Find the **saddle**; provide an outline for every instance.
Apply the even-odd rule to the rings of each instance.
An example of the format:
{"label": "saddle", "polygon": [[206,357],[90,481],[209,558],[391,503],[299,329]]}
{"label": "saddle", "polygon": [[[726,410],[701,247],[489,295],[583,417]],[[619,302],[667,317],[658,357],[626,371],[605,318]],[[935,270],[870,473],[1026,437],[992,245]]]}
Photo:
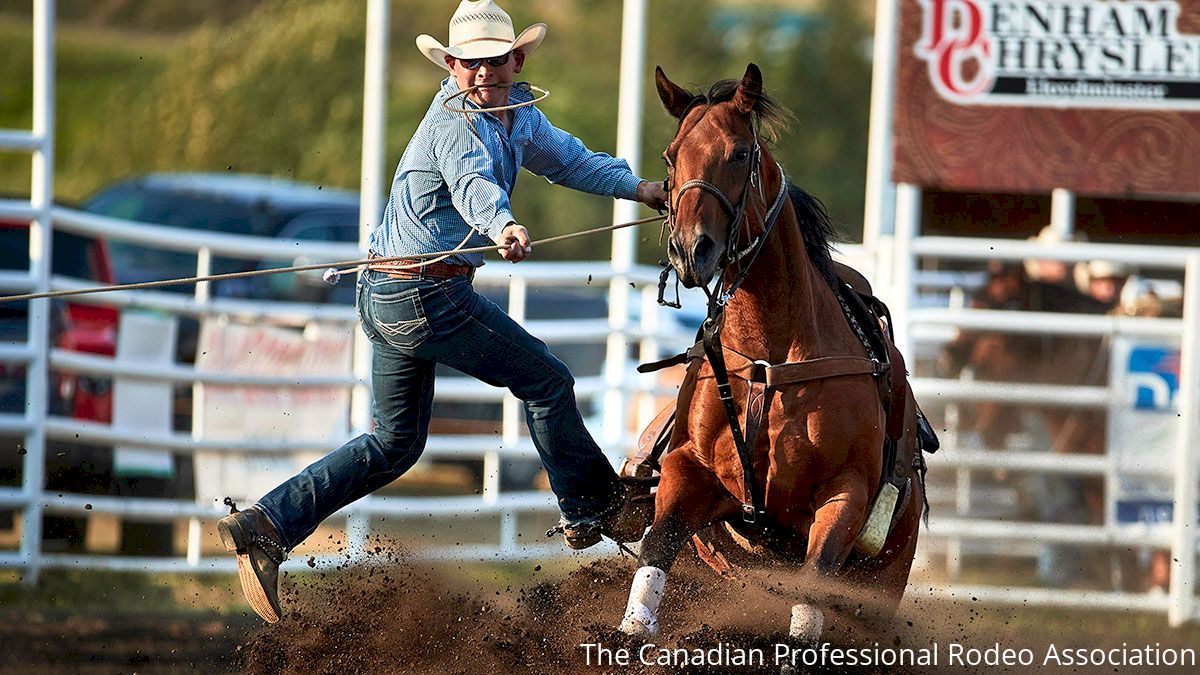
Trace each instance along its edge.
{"label": "saddle", "polygon": [[[724,355],[729,376],[749,381],[750,390],[745,409],[745,435],[747,447],[753,448],[769,405],[770,394],[776,387],[847,375],[870,374],[876,377],[886,420],[882,475],[876,505],[860,539],[873,539],[860,548],[870,555],[877,553],[896,516],[901,513],[908,491],[907,480],[900,480],[895,474],[897,445],[903,434],[909,396],[907,373],[902,356],[895,346],[889,309],[874,294],[868,281],[852,267],[834,262],[839,284],[833,287],[849,324],[864,345],[871,358],[853,357],[826,357],[791,363],[768,365],[727,348]],[[621,467],[621,475],[648,493],[661,466],[661,457],[671,449],[676,420],[677,400],[663,408],[641,434],[635,451]],[[687,362],[688,369],[681,387],[680,398],[694,388],[706,354],[700,339],[686,352],[655,362],[639,365],[638,372],[651,372]],[[934,452],[939,446],[936,436],[918,407],[918,466],[914,466],[924,476],[924,463],[919,451]],[[882,523],[870,523],[880,518],[884,519]],[[878,510],[882,513],[877,519],[874,512]]]}

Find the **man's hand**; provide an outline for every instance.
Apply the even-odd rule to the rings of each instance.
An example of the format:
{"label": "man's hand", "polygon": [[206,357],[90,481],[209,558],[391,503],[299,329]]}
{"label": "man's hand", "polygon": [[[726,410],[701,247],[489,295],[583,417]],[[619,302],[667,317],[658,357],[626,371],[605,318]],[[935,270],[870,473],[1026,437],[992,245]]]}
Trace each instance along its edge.
{"label": "man's hand", "polygon": [[525,227],[511,221],[502,231],[498,244],[503,247],[500,252],[501,257],[511,262],[516,263],[525,259],[532,251],[531,242],[528,232]]}
{"label": "man's hand", "polygon": [[667,204],[668,196],[661,182],[642,181],[637,187],[636,192],[636,200],[660,212],[666,208]]}

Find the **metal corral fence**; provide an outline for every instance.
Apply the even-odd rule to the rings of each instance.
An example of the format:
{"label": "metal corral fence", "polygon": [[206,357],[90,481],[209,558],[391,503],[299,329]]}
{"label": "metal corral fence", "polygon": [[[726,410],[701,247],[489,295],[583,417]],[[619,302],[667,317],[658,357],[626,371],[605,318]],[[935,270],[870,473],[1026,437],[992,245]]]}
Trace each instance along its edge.
{"label": "metal corral fence", "polygon": [[[197,501],[49,494],[41,484],[47,446],[56,441],[162,450],[180,454],[219,453],[272,456],[329,451],[348,438],[369,428],[369,395],[365,378],[348,371],[334,375],[263,375],[207,371],[180,364],[155,365],[46,347],[44,333],[31,332],[30,344],[4,346],[1,359],[29,365],[27,414],[0,416],[0,432],[26,436],[22,489],[0,488],[0,508],[21,510],[23,527],[20,552],[0,554],[0,566],[21,567],[30,575],[43,566],[149,570],[226,569],[229,559],[201,559],[200,523],[225,514],[213,495],[198,495]],[[608,263],[531,263],[522,263],[519,276],[498,265],[485,266],[475,280],[476,287],[504,287],[509,313],[549,344],[591,343],[607,353],[602,374],[577,378],[576,393],[581,403],[603,399],[602,416],[591,425],[606,453],[616,464],[635,441],[634,433],[654,411],[654,396],[674,396],[674,387],[657,388],[654,376],[635,373],[636,361],[657,359],[663,340],[673,348],[691,340],[687,331],[658,326],[657,270],[639,267],[618,275]],[[344,438],[233,440],[207,439],[197,418],[192,432],[152,432],[52,415],[36,402],[46,400],[46,367],[55,371],[122,380],[202,387],[352,388],[355,393]],[[496,514],[501,521],[493,544],[422,549],[422,555],[459,559],[510,559],[562,553],[561,544],[517,545],[516,517],[535,512],[548,524],[557,510],[552,495],[545,491],[502,492],[500,485],[502,457],[537,457],[531,442],[521,431],[524,426],[521,404],[506,391],[466,378],[439,378],[434,401],[502,404],[501,434],[431,435],[424,458],[483,460],[484,477],[479,495],[428,497],[370,496],[346,508],[352,549],[363,547],[373,517],[424,518],[437,514]],[[357,246],[282,240],[187,231],[155,225],[122,221],[62,208],[50,208],[52,227],[82,235],[196,254],[198,276],[206,275],[214,257],[254,260],[266,258],[357,259],[363,257]],[[108,513],[124,518],[154,520],[191,520],[186,558],[152,558],[50,554],[41,552],[37,523],[42,513],[80,515]],[[303,328],[316,325],[358,333],[354,307],[212,298],[205,282],[191,295],[149,290],[78,296],[72,300],[172,316],[189,316],[205,321],[229,317],[248,324]],[[607,296],[604,289],[632,287],[636,307],[623,309],[618,318],[525,321],[525,310],[538,288],[590,287]],[[39,290],[33,278],[10,275],[3,280],[5,293]],[[95,283],[51,275],[46,286],[54,290],[90,288]],[[13,216],[24,212],[5,206],[0,213]],[[45,312],[34,307],[30,321],[38,321]]]}
{"label": "metal corral fence", "polygon": [[[1196,400],[1200,379],[1200,249],[1070,242],[1052,245],[1029,241],[921,236],[918,188],[900,185],[895,236],[882,238],[878,254],[882,271],[893,280],[887,288],[901,343],[911,364],[927,360],[957,329],[1051,336],[1087,336],[1108,338],[1108,343],[1143,340],[1179,348],[1178,390],[1166,417],[1178,420],[1173,442],[1155,450],[1170,461],[1138,469],[1137,476],[1160,480],[1170,486],[1155,519],[1119,518],[1112,495],[1129,476],[1119,459],[1111,437],[1103,455],[1050,454],[1048,445],[1000,450],[980,447],[978,440],[948,429],[942,450],[928,459],[936,474],[946,478],[929,484],[932,498],[945,497],[949,508],[934,509],[924,546],[927,555],[940,544],[953,578],[962,554],[973,549],[994,558],[1037,553],[1053,546],[1082,546],[1098,557],[1105,548],[1145,548],[1171,551],[1170,592],[1137,593],[1111,590],[1074,590],[1011,582],[996,586],[953,583],[942,592],[997,603],[1167,611],[1175,624],[1197,618],[1195,602],[1198,444]],[[972,262],[981,270],[988,260],[1022,261],[1032,259],[1072,262],[1103,260],[1157,270],[1162,274],[1183,278],[1183,319],[1105,316],[928,306],[929,285],[948,275],[935,271],[947,262]],[[1022,472],[1043,476],[1090,476],[1103,478],[1108,496],[1103,524],[1058,524],[972,514],[973,507],[987,500],[989,488],[974,481],[984,472]],[[912,382],[916,397],[928,407],[986,401],[1073,409],[1103,409],[1113,413],[1130,404],[1132,382],[1109,376],[1107,386],[1067,386],[915,377]]]}

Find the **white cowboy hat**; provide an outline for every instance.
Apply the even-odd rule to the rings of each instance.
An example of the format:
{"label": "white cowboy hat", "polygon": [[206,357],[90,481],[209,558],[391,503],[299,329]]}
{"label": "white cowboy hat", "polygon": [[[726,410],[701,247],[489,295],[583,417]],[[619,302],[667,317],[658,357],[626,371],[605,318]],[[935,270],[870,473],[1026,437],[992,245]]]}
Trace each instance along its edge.
{"label": "white cowboy hat", "polygon": [[538,47],[546,35],[547,27],[544,23],[533,24],[516,37],[510,16],[492,0],[462,0],[449,23],[449,46],[442,45],[438,40],[427,34],[418,35],[416,45],[423,54],[439,67],[447,68],[444,57],[448,55],[457,59],[473,59],[497,57],[520,48],[527,55]]}

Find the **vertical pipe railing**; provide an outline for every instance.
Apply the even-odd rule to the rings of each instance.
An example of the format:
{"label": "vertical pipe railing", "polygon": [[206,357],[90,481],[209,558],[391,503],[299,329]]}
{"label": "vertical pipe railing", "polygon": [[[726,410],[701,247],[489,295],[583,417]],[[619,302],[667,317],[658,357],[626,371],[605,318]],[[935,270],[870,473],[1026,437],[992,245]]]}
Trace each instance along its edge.
{"label": "vertical pipe railing", "polygon": [[1196,618],[1195,603],[1197,524],[1197,465],[1198,461],[1197,444],[1200,413],[1196,408],[1200,391],[1200,254],[1191,254],[1187,261],[1185,276],[1184,307],[1184,330],[1182,338],[1178,396],[1179,424],[1175,453],[1172,559],[1168,617],[1171,625],[1176,626]]}
{"label": "vertical pipe railing", "polygon": [[[386,134],[386,98],[391,0],[370,0],[367,5],[363,113],[362,159],[361,166],[359,228],[359,243],[363,253],[368,250],[370,234],[383,213],[385,174]],[[371,423],[371,393],[366,383],[370,380],[371,347],[362,331],[354,331],[353,373],[360,383],[351,390],[351,434],[368,433]]]}
{"label": "vertical pipe railing", "polygon": [[[520,442],[520,431],[523,418],[523,403],[510,392],[505,393],[502,406],[502,447],[506,450],[515,449]],[[485,501],[496,502],[500,492],[501,453],[496,450],[489,450],[484,457],[484,475],[483,496]],[[508,314],[515,321],[521,324],[525,323],[528,292],[526,279],[521,276],[512,276],[509,281]]]}
{"label": "vertical pipe railing", "polygon": [[[53,200],[55,115],[55,0],[35,0],[33,22],[33,133],[38,146],[33,150],[30,201],[35,214],[30,230],[30,270],[35,292],[49,291],[52,232],[51,211]],[[26,418],[34,427],[26,434],[22,489],[27,501],[22,520],[21,551],[25,571],[22,578],[27,584],[36,584],[40,569],[46,439],[45,431],[47,410],[50,300],[44,298],[29,302],[28,321],[28,339],[34,356],[27,368]]]}
{"label": "vertical pipe railing", "polygon": [[[627,228],[613,232],[611,263],[616,273],[609,284],[609,321],[610,331],[607,343],[605,373],[607,389],[604,399],[604,446],[612,459],[621,446],[627,423],[627,399],[623,390],[627,381],[628,343],[625,334],[628,323],[629,289],[626,275],[636,259],[636,228]],[[645,58],[645,36],[646,0],[624,0],[623,12],[617,141],[616,155],[626,160],[635,174],[640,172],[643,67]],[[614,208],[613,224],[636,220],[637,206],[636,202],[618,200]]]}
{"label": "vertical pipe railing", "polygon": [[1057,188],[1052,191],[1051,200],[1051,217],[1050,226],[1052,231],[1058,235],[1061,240],[1066,241],[1072,240],[1075,235],[1075,195],[1072,191],[1061,188]]}
{"label": "vertical pipe railing", "polygon": [[[892,122],[897,32],[896,18],[898,0],[877,0],[874,38],[872,52],[872,83],[868,137],[868,160],[866,181],[863,244],[874,268],[876,259],[880,257],[879,236],[893,232],[895,188],[891,181]],[[868,274],[876,274],[873,268]],[[876,283],[881,280],[875,276]]]}
{"label": "vertical pipe railing", "polygon": [[[387,71],[389,52],[390,18],[391,0],[368,0],[366,14],[363,97],[363,122],[360,177],[359,244],[362,253],[368,252],[371,232],[380,221],[384,202],[387,100]],[[350,399],[350,435],[355,436],[370,432],[372,422],[370,381],[371,375],[371,345],[361,330],[354,330],[351,370],[359,383],[352,387]],[[370,533],[370,516],[354,514],[347,518],[347,544],[352,556],[363,556]]]}
{"label": "vertical pipe railing", "polygon": [[[192,438],[201,439],[206,424],[204,407],[205,387],[203,382],[192,382]],[[199,519],[191,518],[188,522],[187,548],[186,553],[188,564],[194,567],[199,564],[201,551],[201,529]],[[212,253],[210,247],[201,247],[197,252],[196,273],[197,277],[206,277],[212,273]],[[194,296],[198,305],[207,305],[211,300],[211,283],[206,281],[196,283]],[[199,352],[195,357],[199,358]]]}
{"label": "vertical pipe railing", "polygon": [[915,295],[915,276],[917,263],[912,252],[913,241],[920,234],[921,206],[921,188],[911,184],[898,184],[896,192],[896,230],[894,240],[895,265],[893,271],[894,281],[891,308],[897,345],[907,363],[913,364],[913,346],[910,339],[909,309],[912,305]]}
{"label": "vertical pipe railing", "polygon": [[[656,336],[660,328],[660,316],[657,301],[657,289],[651,284],[643,287],[641,295],[641,312],[640,329],[642,333],[638,357],[641,364],[659,360],[659,342]],[[652,391],[636,394],[637,406],[636,429],[643,429],[653,418],[657,411],[656,396]],[[640,374],[640,383],[647,389],[653,389],[659,379],[657,373]]]}

